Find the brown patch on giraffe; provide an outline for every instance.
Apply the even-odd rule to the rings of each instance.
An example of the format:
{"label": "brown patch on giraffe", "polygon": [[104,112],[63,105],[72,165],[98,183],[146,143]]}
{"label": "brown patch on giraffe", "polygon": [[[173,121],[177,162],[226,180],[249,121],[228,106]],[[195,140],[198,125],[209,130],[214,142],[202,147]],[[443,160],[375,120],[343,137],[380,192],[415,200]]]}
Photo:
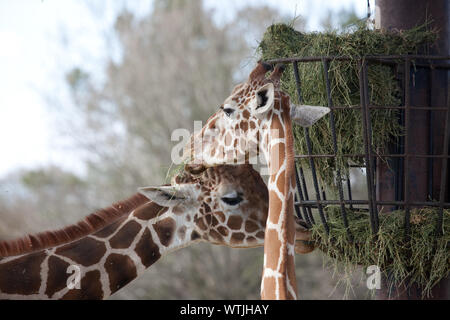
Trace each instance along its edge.
{"label": "brown patch on giraffe", "polygon": [[181,205],[177,205],[172,208],[172,212],[176,215],[181,215],[185,212],[185,208]]}
{"label": "brown patch on giraffe", "polygon": [[276,293],[275,295],[276,289],[276,278],[274,277],[265,277],[263,278],[264,292],[264,296],[262,296],[263,299],[268,300],[275,300],[276,298]]}
{"label": "brown patch on giraffe", "polygon": [[41,252],[34,253],[0,264],[0,284],[1,292],[7,294],[12,294],[29,295],[38,293],[40,286],[40,267],[46,256],[45,251],[39,251]]}
{"label": "brown patch on giraffe", "polygon": [[259,231],[256,235],[256,237],[260,239],[264,239],[265,235],[265,232],[263,231]]}
{"label": "brown patch on giraffe", "polygon": [[279,176],[276,182],[277,189],[282,193],[284,194],[286,192],[284,191],[288,192],[288,190],[285,190],[285,180],[286,182],[285,174],[285,170],[283,170]]}
{"label": "brown patch on giraffe", "polygon": [[149,220],[161,215],[167,211],[169,209],[166,207],[162,207],[157,204],[153,202],[144,205],[138,208],[134,211],[134,216],[142,220]]}
{"label": "brown patch on giraffe", "polygon": [[118,231],[109,241],[110,244],[112,248],[119,249],[128,248],[135,239],[135,238],[141,229],[142,228],[140,224],[134,221],[129,221],[123,226]]}
{"label": "brown patch on giraffe", "polygon": [[256,125],[254,121],[252,121],[254,120],[250,121],[250,129],[255,129],[256,127]]}
{"label": "brown patch on giraffe", "polygon": [[282,202],[281,200],[275,192],[276,191],[270,191],[269,194],[269,201],[270,205],[269,212],[269,218],[267,219],[272,219],[269,221],[275,224],[278,224],[279,219],[279,215],[275,215],[270,213],[280,213],[282,208]]}
{"label": "brown patch on giraffe", "polygon": [[182,227],[178,229],[177,233],[180,239],[183,240],[184,240],[186,233],[186,226],[182,226]]}
{"label": "brown patch on giraffe", "polygon": [[232,245],[242,243],[243,239],[245,238],[245,234],[241,232],[236,232],[231,235],[230,244]]}
{"label": "brown patch on giraffe", "polygon": [[158,260],[161,256],[159,248],[154,242],[150,231],[147,227],[136,246],[135,251],[141,259],[142,264],[146,267],[148,267]]}
{"label": "brown patch on giraffe", "polygon": [[242,113],[243,118],[245,119],[249,119],[250,117],[250,112],[248,110],[244,110]]}
{"label": "brown patch on giraffe", "polygon": [[245,224],[245,231],[250,233],[254,232],[259,229],[258,225],[254,221],[248,220],[247,220]]}
{"label": "brown patch on giraffe", "polygon": [[200,234],[196,231],[194,230],[191,234],[191,240],[193,241],[201,238]]}
{"label": "brown patch on giraffe", "polygon": [[166,218],[160,221],[159,221],[153,225],[153,227],[157,234],[162,245],[167,246],[170,244],[173,238],[176,223],[174,219],[170,218]]}
{"label": "brown patch on giraffe", "polygon": [[219,226],[217,229],[220,234],[224,236],[227,236],[229,232],[228,229],[223,226]]}
{"label": "brown patch on giraffe", "polygon": [[[285,144],[283,143],[277,143],[271,147],[270,154],[270,166],[271,174],[275,175],[280,169],[285,159]],[[284,182],[284,172],[282,175],[279,175],[279,178],[282,177]],[[283,191],[284,187],[284,183],[283,185],[283,189],[278,189]]]}
{"label": "brown patch on giraffe", "polygon": [[287,202],[287,207],[288,209],[287,214],[286,227],[286,235],[287,239],[295,239],[296,235],[295,226],[294,213],[292,209],[294,208],[293,197],[291,193]]}
{"label": "brown patch on giraffe", "polygon": [[211,214],[208,214],[204,216],[205,223],[207,226],[211,226],[212,221],[212,217]]}
{"label": "brown patch on giraffe", "polygon": [[100,271],[96,270],[92,270],[94,271],[87,272],[83,278],[81,279],[80,286],[81,289],[73,289],[67,292],[62,298],[64,300],[99,300],[103,298],[102,285],[100,279]]}
{"label": "brown patch on giraffe", "polygon": [[207,227],[204,221],[204,219],[198,219],[196,222],[199,228],[204,231],[205,229],[206,231]]}
{"label": "brown patch on giraffe", "polygon": [[105,269],[108,274],[109,278],[111,294],[128,284],[132,280],[137,277],[137,273],[136,268],[133,261],[129,256],[118,254],[112,253],[114,254],[109,255],[105,263]]}
{"label": "brown patch on giraffe", "polygon": [[235,215],[231,215],[228,220],[228,222],[227,224],[229,228],[233,230],[237,230],[241,229],[242,224],[243,220],[241,216]]}
{"label": "brown patch on giraffe", "polygon": [[223,242],[223,238],[221,234],[215,230],[211,229],[209,234],[212,239],[218,242]]}
{"label": "brown patch on giraffe", "polygon": [[95,233],[94,232],[94,236],[102,238],[105,238],[109,236],[114,233],[117,229],[127,218],[126,215],[115,222],[105,227],[99,231]]}
{"label": "brown patch on giraffe", "polygon": [[225,222],[225,214],[224,216],[223,212],[219,212],[221,211],[217,212],[216,211],[215,216],[219,218],[219,219],[222,223]]}
{"label": "brown patch on giraffe", "polygon": [[256,212],[252,211],[249,217],[249,219],[258,220],[258,214],[257,216]]}
{"label": "brown patch on giraffe", "polygon": [[241,129],[245,132],[247,132],[248,128],[248,122],[246,121],[242,121],[241,124]]}
{"label": "brown patch on giraffe", "polygon": [[269,229],[268,231],[267,229],[266,239],[272,239],[272,241],[268,242],[266,240],[265,244],[265,248],[267,248],[268,249],[264,251],[266,252],[270,252],[271,253],[271,257],[266,256],[266,267],[271,269],[273,270],[277,270],[278,263],[280,255],[280,248],[282,244],[280,240],[279,238],[278,240],[278,235],[277,231],[273,229]]}
{"label": "brown patch on giraffe", "polygon": [[247,240],[246,238],[248,244],[253,244],[257,242],[257,239],[255,237],[251,236],[249,236],[248,238],[247,236]]}
{"label": "brown patch on giraffe", "polygon": [[84,238],[79,240],[61,247],[56,250],[55,253],[69,258],[75,262],[84,266],[90,266],[94,264],[98,263],[105,253],[106,251],[106,247],[104,243],[94,239],[90,238]]}
{"label": "brown patch on giraffe", "polygon": [[233,140],[231,134],[228,132],[227,132],[224,138],[225,147],[226,146],[230,146]]}
{"label": "brown patch on giraffe", "polygon": [[45,292],[50,298],[57,292],[67,287],[67,279],[71,276],[67,271],[70,264],[64,261],[59,258],[54,256],[50,256],[48,262],[48,274],[47,287]]}
{"label": "brown patch on giraffe", "polygon": [[211,226],[214,227],[216,227],[219,223],[218,219],[214,216],[212,216]]}

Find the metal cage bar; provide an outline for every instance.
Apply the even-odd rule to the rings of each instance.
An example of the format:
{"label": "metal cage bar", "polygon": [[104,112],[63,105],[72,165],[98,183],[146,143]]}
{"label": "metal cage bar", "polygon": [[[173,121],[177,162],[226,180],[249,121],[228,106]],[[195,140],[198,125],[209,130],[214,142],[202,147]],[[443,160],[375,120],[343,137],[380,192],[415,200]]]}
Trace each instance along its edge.
{"label": "metal cage bar", "polygon": [[[316,199],[320,201],[321,199],[317,176],[314,161],[314,159],[310,157],[309,160],[310,165],[312,174],[314,189],[315,189]],[[301,102],[301,97],[300,80],[297,63],[294,63],[293,66],[294,70],[294,74],[296,82],[296,86],[298,97],[299,104]],[[329,234],[329,227],[325,217],[322,205],[318,201],[317,206],[319,213],[320,218],[325,229],[327,234]],[[308,151],[308,155],[312,154],[311,140],[309,134],[309,128],[304,127],[304,132]]]}
{"label": "metal cage bar", "polygon": [[[313,154],[308,128],[304,129],[307,151],[307,155],[295,155],[295,170],[297,189],[295,203],[297,215],[306,221],[308,226],[315,224],[312,209],[317,209],[322,223],[329,234],[329,225],[323,209],[325,205],[340,205],[344,225],[348,227],[347,206],[352,211],[357,205],[359,210],[369,211],[369,220],[373,234],[376,234],[379,227],[379,207],[392,206],[398,209],[402,207],[405,211],[404,224],[406,238],[410,232],[410,210],[414,207],[433,207],[438,208],[439,219],[435,229],[442,234],[443,212],[445,208],[450,208],[450,204],[446,191],[448,187],[448,172],[450,133],[450,106],[447,85],[447,105],[434,105],[433,99],[429,98],[424,105],[416,105],[412,103],[411,94],[414,84],[411,79],[412,75],[412,65],[415,69],[423,68],[429,71],[428,94],[430,98],[434,85],[431,81],[433,74],[437,70],[449,72],[450,68],[450,56],[409,55],[367,56],[359,58],[360,72],[359,82],[360,104],[351,106],[334,106],[331,91],[331,84],[329,76],[329,61],[350,61],[356,58],[347,56],[326,56],[276,59],[265,61],[272,64],[279,63],[285,63],[292,64],[295,78],[298,103],[302,104],[301,87],[299,72],[299,64],[308,63],[322,63],[324,72],[324,80],[326,85],[327,103],[331,110],[329,119],[330,131],[333,141],[333,154]],[[337,199],[327,198],[323,184],[319,186],[314,159],[337,158],[343,159],[356,157],[363,158],[366,171],[367,200],[354,200],[352,192],[352,183],[348,176],[343,182],[341,169],[337,168],[336,175],[338,192]],[[371,105],[369,96],[368,69],[371,64],[382,64],[398,68],[399,84],[403,86],[403,103],[399,106],[381,106]],[[373,151],[372,144],[371,110],[392,109],[399,110],[399,123],[405,130],[405,134],[399,137],[392,152],[379,153]],[[365,149],[363,154],[338,154],[338,143],[335,124],[335,113],[344,109],[353,109],[361,111],[362,131]],[[411,153],[410,124],[411,114],[413,110],[426,111],[428,115],[429,137],[427,154]],[[392,159],[395,169],[394,185],[395,184],[393,200],[382,200],[377,198],[377,192],[375,187],[377,183],[375,159]],[[411,167],[410,159],[421,158],[426,159],[427,167],[427,201],[416,201],[411,198],[409,186]],[[432,133],[433,122],[432,115],[436,112],[445,112],[445,132],[443,136],[443,152],[433,152],[435,144]],[[316,200],[310,199],[304,171],[299,159],[308,160]],[[435,183],[433,179],[434,165],[438,161],[442,162],[440,181]],[[433,200],[433,187],[436,183],[440,185],[439,199]],[[347,199],[344,197],[344,182],[346,186]],[[348,163],[348,167],[362,167]]]}
{"label": "metal cage bar", "polygon": [[[338,165],[336,172],[336,176],[338,188],[339,197],[341,212],[343,223],[347,231],[347,234],[350,240],[352,238],[350,231],[344,201],[344,196],[342,182],[342,178],[341,171]],[[326,84],[327,98],[327,103],[330,108],[333,106],[333,102],[331,94],[331,88],[329,76],[329,63],[327,59],[323,59],[322,61],[324,72],[324,76]],[[335,125],[334,114],[334,110],[330,109],[330,126],[332,135],[333,145],[333,150],[336,155],[338,153],[336,132]]]}

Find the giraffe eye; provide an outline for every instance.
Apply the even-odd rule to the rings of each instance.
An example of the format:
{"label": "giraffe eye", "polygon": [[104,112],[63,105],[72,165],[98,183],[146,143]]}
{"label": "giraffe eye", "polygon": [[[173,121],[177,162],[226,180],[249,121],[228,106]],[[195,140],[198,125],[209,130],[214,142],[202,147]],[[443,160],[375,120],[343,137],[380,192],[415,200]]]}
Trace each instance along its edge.
{"label": "giraffe eye", "polygon": [[237,193],[233,193],[235,194],[226,195],[220,199],[228,205],[233,206],[238,204],[243,201],[241,194]]}
{"label": "giraffe eye", "polygon": [[229,118],[234,111],[234,109],[230,108],[224,108],[223,111]]}

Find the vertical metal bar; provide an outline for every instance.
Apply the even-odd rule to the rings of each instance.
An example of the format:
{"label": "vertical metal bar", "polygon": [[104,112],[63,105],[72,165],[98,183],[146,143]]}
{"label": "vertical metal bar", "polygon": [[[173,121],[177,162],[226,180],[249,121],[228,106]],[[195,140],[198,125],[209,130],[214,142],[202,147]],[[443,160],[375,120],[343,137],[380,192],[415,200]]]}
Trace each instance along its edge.
{"label": "vertical metal bar", "polygon": [[[342,218],[344,225],[347,230],[347,234],[351,240],[351,236],[348,223],[347,215],[344,203],[344,196],[342,182],[341,171],[339,165],[336,166],[337,182]],[[331,89],[329,77],[329,67],[328,60],[322,58],[322,62],[324,70],[324,74],[326,85],[328,107],[333,108],[333,103],[331,95]],[[334,115],[334,111],[332,108],[329,114],[330,114],[330,126],[332,134],[333,144],[333,148],[335,156],[338,156],[337,140],[336,133]]]}
{"label": "vertical metal bar", "polygon": [[[396,173],[396,193],[395,200],[400,201],[404,200],[404,188],[405,190],[404,181],[404,163],[405,159],[404,156],[398,158],[398,169]],[[399,139],[398,154],[405,155],[405,136],[401,135]],[[400,110],[400,124],[401,128],[405,128],[405,109]],[[399,205],[396,205],[395,210],[401,209]],[[403,97],[403,105],[405,102],[405,97]],[[405,81],[403,78],[403,86],[405,85]],[[403,74],[404,79],[407,75]],[[403,88],[404,93],[406,88]]]}
{"label": "vertical metal bar", "polygon": [[406,57],[404,64],[404,73],[405,77],[404,81],[405,99],[405,128],[404,151],[405,156],[404,165],[404,182],[405,218],[404,224],[405,232],[406,239],[410,233],[410,209],[409,202],[410,204],[409,185],[409,148],[410,114],[410,59]]}
{"label": "vertical metal bar", "polygon": [[367,125],[367,117],[368,107],[366,104],[366,98],[365,96],[366,92],[365,88],[366,74],[366,60],[360,60],[360,74],[359,78],[360,92],[360,98],[362,117],[363,131],[363,135],[365,151],[365,158],[366,178],[368,190],[369,208],[371,229],[374,236],[377,232],[377,227],[374,218],[375,214],[374,210],[373,195],[373,174],[372,169],[370,163],[370,154],[369,154],[371,147]]}
{"label": "vertical metal bar", "polygon": [[378,208],[377,204],[376,191],[373,178],[374,179],[375,175],[376,167],[374,163],[374,158],[372,150],[372,135],[371,116],[369,107],[370,103],[370,99],[368,91],[368,67],[366,62],[363,66],[363,72],[364,76],[363,77],[365,103],[366,113],[365,111],[366,121],[366,126],[368,141],[369,166],[371,173],[372,184],[371,193],[372,193],[373,213],[374,214],[372,218],[374,220],[376,231],[378,231],[379,225]]}
{"label": "vertical metal bar", "polygon": [[[312,173],[313,182],[317,200],[320,200],[320,193],[314,161],[315,160],[311,157],[312,153],[311,143],[309,133],[309,128],[304,128],[304,132],[306,141],[309,158],[309,161]],[[296,86],[298,97],[299,104],[301,100],[300,82],[298,69],[298,65],[295,61],[293,64],[294,74],[296,82]],[[318,209],[320,218],[323,224],[327,234],[329,234],[329,227],[324,215],[322,204],[319,202],[317,202]]]}
{"label": "vertical metal bar", "polygon": [[[346,180],[347,185],[348,197],[350,201],[354,200],[352,199],[352,195],[350,179],[348,176]],[[352,211],[353,209],[353,204],[349,204],[351,205],[349,206]],[[350,170],[349,173],[350,175]]]}
{"label": "vertical metal bar", "polygon": [[[440,189],[440,194],[439,198],[440,206],[439,211],[438,222],[436,228],[437,234],[443,234],[444,230],[442,229],[443,221],[443,203],[445,202],[446,194],[446,188],[450,188],[447,185],[447,174],[449,158],[442,158],[441,178]],[[447,107],[445,125],[445,131],[443,151],[443,155],[449,155],[450,131],[450,99],[448,91],[447,93]]]}
{"label": "vertical metal bar", "polygon": [[[428,104],[430,109],[428,112],[428,133],[429,137],[428,150],[428,155],[433,155],[434,142],[433,127],[432,95],[433,89],[432,91],[433,84],[434,68],[430,68],[428,71],[428,76],[429,74],[428,81],[429,85],[428,86]],[[427,200],[434,199],[433,190],[433,164],[434,158],[427,158],[427,179],[428,183],[427,194]]]}
{"label": "vertical metal bar", "polygon": [[[297,100],[301,105],[302,101],[301,90],[299,77],[298,72],[298,64],[295,60],[293,63],[294,74],[296,75],[296,86],[297,96]],[[309,200],[309,196],[307,187],[305,177],[302,166],[299,166],[300,175],[303,189],[304,190],[304,194],[305,200]],[[310,207],[307,207],[306,209],[308,213],[309,218],[312,223],[315,224],[315,222],[314,218],[312,214],[312,211]]]}
{"label": "vertical metal bar", "polygon": [[[313,183],[317,200],[321,201],[320,193],[317,176],[315,165],[313,157],[311,157],[312,153],[311,141],[310,139],[309,132],[309,128],[304,127],[304,132],[306,140],[307,148],[309,157],[309,161],[312,173]],[[329,227],[325,217],[322,204],[319,202],[317,202],[317,206],[319,213],[320,218],[325,229],[327,234],[329,234]]]}
{"label": "vertical metal bar", "polygon": [[[304,197],[303,195],[302,188],[299,177],[297,169],[297,163],[295,162],[294,166],[296,183],[297,187],[297,191],[299,196],[299,200],[300,204],[304,201]],[[312,226],[312,223],[308,215],[308,211],[306,207],[303,205],[301,205],[301,209],[302,209],[303,213],[304,220],[308,225],[309,227]]]}
{"label": "vertical metal bar", "polygon": [[322,183],[321,188],[322,196],[322,200],[327,200],[326,195],[325,189]]}
{"label": "vertical metal bar", "polygon": [[[309,200],[309,196],[307,187],[305,177],[302,166],[299,165],[299,171],[302,187],[304,191],[304,197],[307,202]],[[310,220],[313,223],[311,224],[315,224],[315,220],[312,214],[311,208],[309,207],[306,208],[306,209],[308,213]]]}

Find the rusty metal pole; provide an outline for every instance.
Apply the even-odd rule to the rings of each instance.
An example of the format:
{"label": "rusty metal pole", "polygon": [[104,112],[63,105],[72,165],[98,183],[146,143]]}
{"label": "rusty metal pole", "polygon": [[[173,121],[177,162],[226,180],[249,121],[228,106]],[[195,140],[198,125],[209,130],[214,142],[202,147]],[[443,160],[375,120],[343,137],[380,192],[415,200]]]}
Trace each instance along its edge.
{"label": "rusty metal pole", "polygon": [[[404,168],[401,162],[390,159],[389,166],[382,162],[377,162],[377,198],[384,201],[399,200],[406,194],[411,201],[422,201],[439,200],[442,162],[436,159],[417,158],[409,157],[407,161],[408,167],[407,178],[403,176]],[[439,38],[436,46],[431,48],[429,52],[419,52],[424,54],[449,55],[449,44],[450,32],[449,27],[450,5],[448,0],[376,0],[375,19],[375,28],[390,30],[394,29],[401,30],[409,29],[431,20],[430,27],[437,29]],[[418,110],[410,110],[406,124],[408,133],[406,141],[409,154],[442,154],[443,150],[445,115],[438,111]],[[408,95],[405,99],[411,106],[426,106],[432,108],[448,106],[448,71],[418,69],[405,72],[404,77],[411,76],[412,81],[405,81],[409,88],[403,88]],[[381,299],[420,299],[420,289],[413,284],[410,290],[397,286],[389,295],[388,288],[382,288],[377,297]],[[448,279],[437,285],[433,293],[433,299],[445,299],[449,297],[450,286]],[[384,208],[385,212],[395,208]],[[406,179],[408,185],[403,184]],[[448,191],[446,201],[449,199]]]}

